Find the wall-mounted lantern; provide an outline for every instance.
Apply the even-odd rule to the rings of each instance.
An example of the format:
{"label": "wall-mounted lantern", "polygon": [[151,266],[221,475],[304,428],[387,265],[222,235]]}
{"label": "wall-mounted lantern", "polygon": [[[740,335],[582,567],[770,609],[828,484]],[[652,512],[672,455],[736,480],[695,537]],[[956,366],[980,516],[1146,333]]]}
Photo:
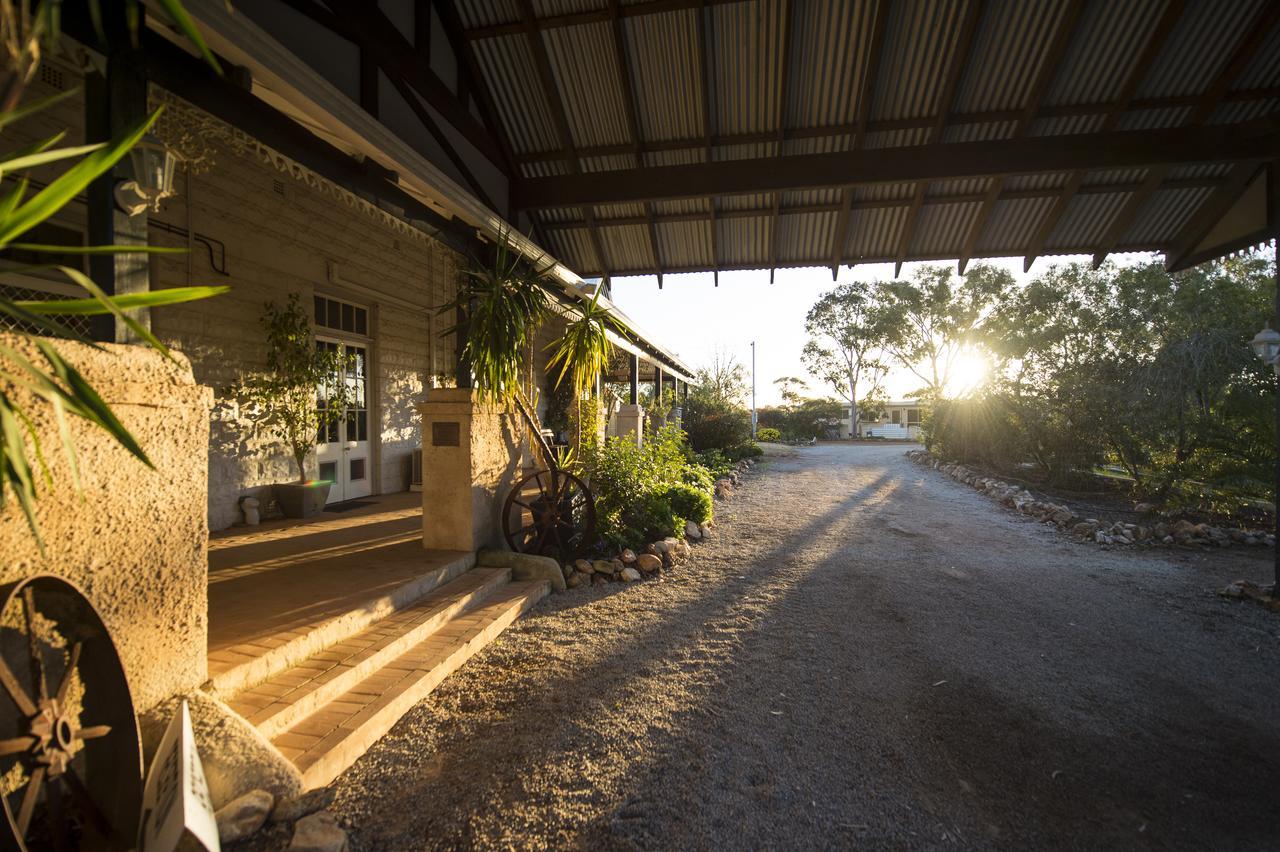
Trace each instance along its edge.
{"label": "wall-mounted lantern", "polygon": [[120,210],[129,216],[138,215],[148,210],[158,210],[161,201],[174,194],[172,188],[177,159],[170,149],[151,134],[147,134],[129,153],[129,162],[134,176],[117,182],[114,192],[115,201]]}
{"label": "wall-mounted lantern", "polygon": [[1276,373],[1280,376],[1280,333],[1272,329],[1269,324],[1265,328],[1256,334],[1251,343],[1254,353],[1266,364],[1271,365]]}

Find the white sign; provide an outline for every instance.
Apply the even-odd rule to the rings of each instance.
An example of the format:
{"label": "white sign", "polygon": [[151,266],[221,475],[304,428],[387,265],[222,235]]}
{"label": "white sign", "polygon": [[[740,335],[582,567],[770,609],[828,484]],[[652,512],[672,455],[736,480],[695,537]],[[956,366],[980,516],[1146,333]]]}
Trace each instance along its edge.
{"label": "white sign", "polygon": [[196,746],[187,703],[184,699],[166,731],[153,760],[145,785],[139,841],[140,852],[173,852],[184,837],[190,836],[210,852],[221,852],[216,823],[205,776]]}

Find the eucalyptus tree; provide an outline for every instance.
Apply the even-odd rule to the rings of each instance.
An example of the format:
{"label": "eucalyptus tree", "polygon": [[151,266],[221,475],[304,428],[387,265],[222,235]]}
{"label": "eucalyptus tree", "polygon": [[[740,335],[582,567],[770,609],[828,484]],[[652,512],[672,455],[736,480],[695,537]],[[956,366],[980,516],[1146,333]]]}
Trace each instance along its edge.
{"label": "eucalyptus tree", "polygon": [[851,281],[839,285],[819,299],[810,309],[806,317],[805,328],[809,338],[802,352],[802,360],[811,374],[831,387],[840,398],[849,404],[850,436],[856,438],[859,419],[859,386],[877,388],[888,369],[883,357],[886,349],[899,335],[900,315],[884,309],[880,284]]}
{"label": "eucalyptus tree", "polygon": [[923,398],[936,399],[943,397],[958,360],[974,343],[980,326],[1002,299],[1015,288],[1015,279],[1008,271],[986,264],[977,264],[964,276],[957,276],[950,266],[921,266],[909,280],[888,282],[881,285],[884,298],[880,302],[881,325],[891,331],[885,342],[885,348],[895,360],[924,383]]}

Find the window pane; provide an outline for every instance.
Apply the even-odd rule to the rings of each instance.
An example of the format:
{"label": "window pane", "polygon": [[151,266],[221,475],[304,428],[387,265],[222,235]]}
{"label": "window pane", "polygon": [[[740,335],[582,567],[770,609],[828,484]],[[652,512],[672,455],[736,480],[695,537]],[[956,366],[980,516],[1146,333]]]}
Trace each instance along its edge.
{"label": "window pane", "polygon": [[367,335],[367,311],[364,309],[356,309],[355,314],[355,333],[362,335]]}
{"label": "window pane", "polygon": [[320,464],[319,469],[319,480],[331,482],[336,481],[336,462],[325,462]]}
{"label": "window pane", "polygon": [[358,459],[351,459],[349,464],[350,472],[349,479],[354,482],[365,479],[365,459],[360,458]]}
{"label": "window pane", "polygon": [[354,309],[352,305],[346,304],[341,305],[342,315],[342,320],[341,329],[347,331],[354,331]]}
{"label": "window pane", "polygon": [[326,326],[325,301],[323,298],[317,296],[314,299],[315,324],[319,326]]}
{"label": "window pane", "polygon": [[368,441],[368,412],[364,410],[360,410],[357,415],[358,436],[357,441]]}

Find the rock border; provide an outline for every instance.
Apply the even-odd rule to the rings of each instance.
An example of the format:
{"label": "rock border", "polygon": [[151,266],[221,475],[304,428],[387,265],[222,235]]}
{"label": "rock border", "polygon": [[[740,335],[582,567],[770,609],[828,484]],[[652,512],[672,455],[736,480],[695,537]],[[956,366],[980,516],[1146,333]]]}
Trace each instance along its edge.
{"label": "rock border", "polygon": [[[692,543],[708,541],[716,528],[713,520],[700,525],[688,520],[682,537],[671,537],[649,543],[639,555],[628,547],[612,558],[580,559],[560,566],[567,590],[613,582],[631,583],[657,577],[691,555]],[[730,475],[715,481],[714,499],[722,502],[731,498],[735,489],[755,465],[753,459],[742,459],[736,463]]]}
{"label": "rock border", "polygon": [[965,465],[945,461],[925,450],[913,450],[906,453],[907,458],[916,463],[939,471],[997,500],[1004,506],[1053,526],[1081,541],[1090,541],[1105,547],[1122,546],[1156,547],[1198,547],[1202,548],[1240,546],[1275,546],[1275,535],[1266,531],[1235,528],[1222,528],[1204,523],[1194,524],[1187,520],[1161,521],[1145,524],[1116,521],[1112,522],[1078,516],[1068,506],[1038,500],[1026,489],[980,473]]}

